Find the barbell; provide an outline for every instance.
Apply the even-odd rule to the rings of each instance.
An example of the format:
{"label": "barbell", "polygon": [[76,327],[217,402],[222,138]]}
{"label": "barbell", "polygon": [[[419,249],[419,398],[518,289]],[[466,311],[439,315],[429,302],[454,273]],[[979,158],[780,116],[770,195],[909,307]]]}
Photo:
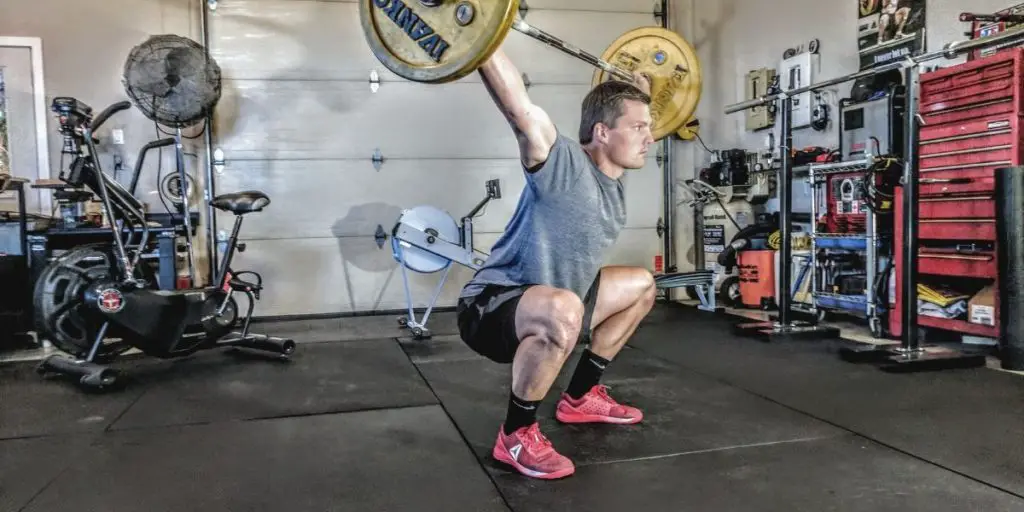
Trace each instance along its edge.
{"label": "barbell", "polygon": [[455,81],[475,71],[500,47],[509,31],[513,29],[595,67],[592,87],[610,79],[632,81],[637,71],[647,76],[651,83],[652,136],[658,140],[681,129],[693,116],[701,95],[702,75],[696,52],[692,45],[675,32],[656,26],[635,28],[618,37],[599,58],[531,25],[518,16],[519,0],[359,0],[361,22],[367,42],[377,59],[388,69],[401,77],[412,81],[437,84]]}

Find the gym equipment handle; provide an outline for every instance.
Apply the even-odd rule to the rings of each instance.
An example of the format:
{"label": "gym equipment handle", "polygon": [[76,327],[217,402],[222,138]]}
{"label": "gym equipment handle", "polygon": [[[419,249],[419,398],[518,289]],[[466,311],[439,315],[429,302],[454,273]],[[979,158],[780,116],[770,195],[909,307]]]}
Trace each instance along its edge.
{"label": "gym equipment handle", "polygon": [[520,32],[546,44],[567,54],[577,58],[624,80],[632,82],[634,79],[634,75],[612,64],[586,52],[579,48],[570,45],[558,38],[539,29],[530,25],[519,17],[513,21],[512,28]]}
{"label": "gym equipment handle", "polygon": [[175,138],[165,138],[154,141],[148,143],[141,149],[137,158],[135,167],[133,171],[133,176],[129,190],[130,194],[134,196],[137,186],[141,171],[147,152],[152,149],[173,145],[175,142]]}
{"label": "gym equipment handle", "polygon": [[94,118],[90,126],[90,131],[95,131],[114,114],[127,109],[131,107],[131,103],[128,101],[121,101],[108,107]]}

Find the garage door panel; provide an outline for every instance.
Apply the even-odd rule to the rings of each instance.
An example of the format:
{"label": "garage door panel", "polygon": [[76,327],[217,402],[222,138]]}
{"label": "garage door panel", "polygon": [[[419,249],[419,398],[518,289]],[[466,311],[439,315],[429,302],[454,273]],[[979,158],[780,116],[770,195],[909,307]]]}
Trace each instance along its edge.
{"label": "garage door panel", "polygon": [[211,52],[221,67],[225,78],[242,79],[320,79],[368,81],[371,69],[377,69],[383,81],[400,79],[381,65],[366,42],[355,3],[287,0],[232,0],[220,3],[210,22]]}
{"label": "garage door panel", "polygon": [[645,13],[653,16],[655,0],[526,0],[528,11],[525,19],[530,22],[541,10],[550,9],[557,10],[590,11],[625,13]]}
{"label": "garage door panel", "polygon": [[[211,26],[212,53],[228,79],[356,80],[366,84],[371,70],[376,69],[382,81],[405,81],[386,68],[377,60],[366,42],[355,3],[324,2],[285,0],[233,0],[218,7]],[[653,25],[656,21],[649,11],[634,14],[615,12],[552,10],[538,10],[529,12],[529,22],[595,55],[600,55],[620,34],[635,27]],[[594,69],[521,33],[511,31],[503,47],[515,64],[535,83],[589,83]],[[462,79],[469,82],[480,82],[479,74],[474,73]]]}
{"label": "garage door panel", "polygon": [[663,215],[663,190],[662,186],[663,180],[661,168],[654,159],[648,159],[644,168],[633,171],[627,171],[624,178],[627,208],[627,227],[632,229],[641,228],[655,228],[659,217]]}
{"label": "garage door panel", "polygon": [[267,191],[273,201],[264,214],[247,217],[243,238],[293,238],[347,236],[372,236],[380,224],[388,233],[404,209],[426,204],[448,211],[456,222],[486,196],[485,182],[490,179],[501,179],[502,198],[492,200],[474,221],[475,230],[501,232],[512,213],[524,184],[522,172],[514,160],[397,160],[388,162],[378,173],[368,162],[316,160],[312,161],[253,161],[233,163],[218,180],[221,190],[255,188]]}
{"label": "garage door panel", "polygon": [[650,228],[642,229],[624,229],[616,243],[610,248],[605,260],[605,265],[622,265],[637,266],[649,269],[653,268],[653,257],[662,252],[662,240],[658,237],[656,229]]}
{"label": "garage door panel", "polygon": [[[330,237],[343,236],[372,236],[379,224],[388,232],[404,209],[423,204],[435,206],[448,212],[457,221],[485,197],[485,182],[490,179],[501,179],[502,198],[491,200],[474,221],[475,232],[502,232],[514,211],[526,181],[517,160],[398,160],[389,162],[378,172],[368,163],[352,161],[313,160],[309,161],[249,161],[232,163],[218,179],[218,187],[221,192],[253,189],[265,191],[273,202],[264,212],[247,216],[243,226],[242,239]],[[655,160],[649,160],[645,168],[627,173],[625,178],[627,197],[627,228],[655,227],[661,212],[661,171]],[[220,212],[218,221],[220,226],[229,226],[233,219],[231,214]]]}
{"label": "garage door panel", "polygon": [[[278,316],[304,314],[323,314],[402,309],[406,307],[401,271],[391,254],[390,246],[378,250],[371,237],[347,237],[292,240],[264,240],[247,242],[247,252],[238,254],[233,265],[239,270],[253,270],[263,275],[265,287],[255,312],[256,316]],[[605,264],[634,265],[650,268],[653,256],[658,253],[660,242],[653,229],[623,230],[619,241],[610,251]],[[470,269],[454,264],[437,302],[438,307],[454,306],[461,288],[474,275]],[[425,307],[439,281],[440,274],[408,273],[414,307]],[[498,239],[496,234],[479,235],[479,247],[485,251]]]}
{"label": "garage door panel", "polygon": [[[349,158],[370,160],[376,147],[388,158],[518,158],[518,145],[508,124],[483,86],[475,83],[453,83],[442,87],[406,82],[385,83],[376,94],[371,92],[366,84],[335,81],[227,81],[216,122],[219,147],[224,149],[227,159],[328,159]],[[575,138],[578,132],[581,101],[589,89],[586,85],[538,85],[529,89],[532,100],[547,112],[561,131]]]}
{"label": "garage door panel", "polygon": [[[372,237],[347,237],[292,240],[264,240],[247,242],[247,251],[236,256],[235,268],[258,271],[264,278],[265,288],[254,312],[258,316],[343,313],[401,309],[406,307],[401,270],[392,256],[390,245],[378,250]],[[462,287],[472,276],[472,270],[461,266],[453,266],[438,301],[438,306],[453,306]],[[425,307],[439,281],[440,274],[422,274],[408,272],[415,307]],[[492,246],[495,237],[480,236],[481,242]]]}
{"label": "garage door panel", "polygon": [[[527,17],[533,16],[537,11],[549,9],[566,10],[584,10],[608,12],[647,13],[653,13],[655,0],[520,0],[521,4],[526,4],[528,8]],[[347,3],[355,5],[358,0],[252,0],[253,3],[282,2],[286,4],[313,3]],[[218,6],[218,12],[224,8]]]}

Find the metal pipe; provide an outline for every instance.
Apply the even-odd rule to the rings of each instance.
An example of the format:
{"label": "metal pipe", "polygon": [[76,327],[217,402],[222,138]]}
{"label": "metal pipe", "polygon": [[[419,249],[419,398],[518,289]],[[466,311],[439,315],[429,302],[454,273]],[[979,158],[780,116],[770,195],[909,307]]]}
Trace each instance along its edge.
{"label": "metal pipe", "polygon": [[[974,50],[1004,43],[1019,42],[1024,39],[1024,25],[1017,26],[1008,28],[1002,32],[992,35],[969,40],[954,41],[945,45],[943,50],[926,55],[931,56],[935,54],[940,54],[926,60],[931,60],[940,56],[944,56],[949,59],[954,58],[959,55]],[[924,62],[919,57],[918,62]]]}
{"label": "metal pipe", "polygon": [[868,168],[874,164],[875,160],[874,156],[868,156],[867,158],[856,160],[822,164],[811,164],[815,172],[827,172],[839,169],[859,167]]}
{"label": "metal pipe", "polygon": [[725,113],[734,113],[770,103],[780,98],[793,96],[853,80],[881,73],[890,70],[899,69],[904,66],[904,62],[898,62],[883,65],[847,75],[831,79],[788,91],[785,91],[730,105],[726,107]]}
{"label": "metal pipe", "polygon": [[[676,201],[675,186],[675,174],[673,152],[673,137],[665,137],[662,142],[664,154],[663,167],[663,211],[665,231],[663,241],[663,263],[665,271],[668,272],[676,267],[675,226]],[[669,28],[669,0],[661,0],[661,24],[663,28]],[[665,298],[669,301],[673,300],[671,289],[665,289]]]}
{"label": "metal pipe", "polygon": [[811,215],[810,224],[811,248],[809,252],[810,295],[811,297],[810,307],[817,317],[818,311],[816,299],[818,291],[818,274],[816,266],[817,262],[816,256],[817,250],[818,232],[817,228],[818,206],[822,194],[820,185],[817,181],[816,172],[818,168],[815,164],[809,167],[809,173],[808,180],[811,187],[811,192],[810,211]]}
{"label": "metal pipe", "polygon": [[780,108],[780,127],[782,143],[780,150],[782,161],[779,180],[780,226],[780,248],[779,317],[779,322],[784,326],[790,326],[792,267],[792,240],[791,236],[792,222],[791,216],[792,208],[792,98],[788,96],[782,100]]}
{"label": "metal pipe", "polygon": [[917,89],[915,85],[918,70],[915,66],[904,69],[905,95],[904,168],[902,181],[903,191],[903,250],[901,255],[902,271],[902,323],[903,327],[902,348],[909,353],[919,351],[917,294],[918,270],[918,222],[919,206],[918,199],[919,183],[917,170],[918,142],[919,137],[917,122]]}
{"label": "metal pipe", "polygon": [[[212,114],[207,116],[204,136],[206,163],[206,187],[204,187],[204,199],[207,206],[207,227],[206,246],[208,266],[208,282],[212,283],[215,277],[218,266],[217,262],[216,239],[217,228],[216,211],[211,202],[216,195],[216,187],[213,164],[213,118]],[[201,29],[204,46],[209,57],[210,40],[209,35],[209,0],[200,0],[203,5],[201,12]],[[187,205],[185,211],[186,218],[189,214]]]}
{"label": "metal pipe", "polygon": [[176,171],[179,178],[182,203],[183,220],[185,228],[187,255],[187,259],[189,270],[189,287],[196,287],[197,283],[195,273],[195,266],[193,250],[193,239],[190,206],[189,205],[189,190],[184,161],[184,150],[182,144],[182,129],[178,127],[175,133],[175,149]]}
{"label": "metal pipe", "polygon": [[786,96],[793,96],[865,77],[870,76],[893,70],[916,66],[918,64],[944,57],[948,59],[955,58],[959,55],[976,49],[999,45],[1009,45],[1024,42],[1024,25],[1020,25],[997,34],[971,40],[952,42],[946,45],[942,50],[867,69],[854,73],[812,84],[804,87],[765,96],[727,106],[724,111],[729,114],[764,105]]}

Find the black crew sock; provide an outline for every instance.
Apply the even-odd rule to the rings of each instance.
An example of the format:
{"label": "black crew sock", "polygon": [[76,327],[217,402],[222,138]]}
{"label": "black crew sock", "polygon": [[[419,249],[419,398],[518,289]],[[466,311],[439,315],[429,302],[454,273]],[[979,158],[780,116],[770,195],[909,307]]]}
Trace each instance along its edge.
{"label": "black crew sock", "polygon": [[536,422],[537,410],[541,401],[529,401],[521,399],[515,396],[514,392],[510,392],[510,396],[506,418],[504,425],[504,433],[508,435],[522,427],[531,425]]}
{"label": "black crew sock", "polygon": [[567,390],[567,394],[574,399],[579,399],[594,386],[598,384],[609,361],[595,354],[588,349],[584,350],[576,368]]}

